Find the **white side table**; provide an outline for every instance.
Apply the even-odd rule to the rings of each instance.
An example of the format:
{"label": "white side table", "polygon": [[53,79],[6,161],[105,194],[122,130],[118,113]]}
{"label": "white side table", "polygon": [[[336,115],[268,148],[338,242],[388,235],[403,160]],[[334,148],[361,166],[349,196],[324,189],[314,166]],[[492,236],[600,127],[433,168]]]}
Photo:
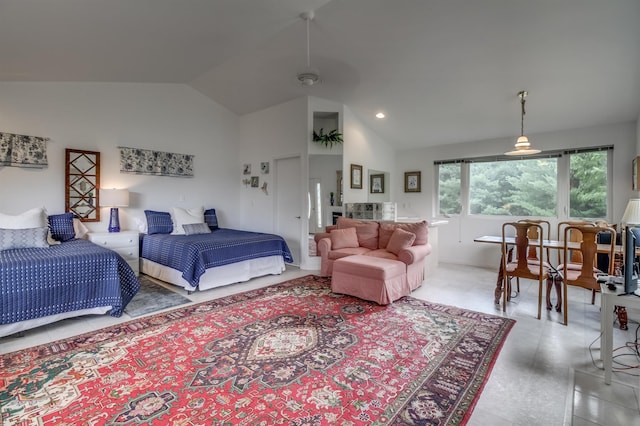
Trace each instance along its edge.
{"label": "white side table", "polygon": [[112,250],[121,255],[137,275],[139,275],[139,235],[137,231],[124,231],[120,232],[92,232],[88,234],[89,241]]}
{"label": "white side table", "polygon": [[614,306],[619,306],[640,308],[640,298],[635,295],[627,295],[619,296],[623,291],[623,286],[618,286],[617,290],[609,290],[606,284],[602,283],[601,286],[601,330],[602,334],[601,355],[605,372],[605,384],[610,384],[612,375],[613,330],[613,320]]}

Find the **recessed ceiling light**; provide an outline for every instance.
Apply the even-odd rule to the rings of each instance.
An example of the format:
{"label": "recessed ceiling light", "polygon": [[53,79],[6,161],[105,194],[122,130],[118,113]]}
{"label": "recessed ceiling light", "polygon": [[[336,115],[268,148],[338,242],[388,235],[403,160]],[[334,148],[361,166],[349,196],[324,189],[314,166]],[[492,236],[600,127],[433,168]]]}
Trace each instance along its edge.
{"label": "recessed ceiling light", "polygon": [[385,118],[385,114],[383,112],[379,112],[376,115],[375,114],[376,118],[380,119]]}

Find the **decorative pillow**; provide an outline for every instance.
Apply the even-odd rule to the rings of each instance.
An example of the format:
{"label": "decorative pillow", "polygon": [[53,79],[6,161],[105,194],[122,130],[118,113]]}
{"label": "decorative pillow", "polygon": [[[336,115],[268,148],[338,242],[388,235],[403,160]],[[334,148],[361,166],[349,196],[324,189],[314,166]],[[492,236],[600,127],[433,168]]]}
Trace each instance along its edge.
{"label": "decorative pillow", "polygon": [[351,248],[355,248],[359,247],[358,239],[355,228],[347,228],[343,229],[337,229],[330,232],[331,245],[331,249]]}
{"label": "decorative pillow", "polygon": [[133,219],[135,223],[139,232],[145,234],[149,233],[148,232],[147,221],[137,217]]}
{"label": "decorative pillow", "polygon": [[47,218],[46,211],[44,207],[31,209],[18,215],[9,215],[0,213],[0,228],[5,229],[17,229],[38,228],[47,226]]}
{"label": "decorative pillow", "polygon": [[402,250],[411,247],[414,242],[416,238],[416,235],[410,232],[404,230],[398,227],[392,234],[387,245],[386,250],[397,255]]}
{"label": "decorative pillow", "polygon": [[427,243],[428,239],[428,229],[426,220],[421,222],[409,223],[381,223],[379,231],[379,248],[386,248],[390,237],[397,228],[402,229],[417,235],[413,245],[423,245]]}
{"label": "decorative pillow", "polygon": [[378,248],[378,235],[379,223],[374,221],[362,221],[354,219],[342,217],[339,217],[337,223],[338,229],[355,228],[358,240],[359,246],[371,249],[373,250]]}
{"label": "decorative pillow", "polygon": [[48,227],[39,227],[37,228],[13,229],[0,229],[0,251],[4,250],[22,248],[45,248],[49,247],[47,240]]}
{"label": "decorative pillow", "polygon": [[147,230],[149,235],[158,234],[171,234],[173,230],[173,225],[170,213],[166,212],[162,212],[149,210],[144,211],[147,221]]}
{"label": "decorative pillow", "polygon": [[204,218],[205,222],[209,227],[211,230],[215,230],[219,228],[218,220],[217,219],[216,211],[213,207],[212,209],[209,209],[205,210],[204,214]]}
{"label": "decorative pillow", "polygon": [[427,244],[428,238],[428,225],[426,221],[420,221],[422,222],[406,223],[401,223],[397,224],[398,228],[405,230],[412,233],[416,235],[416,239],[412,245],[422,245]]}
{"label": "decorative pillow", "polygon": [[73,219],[74,230],[76,238],[84,238],[87,233],[88,235],[89,231],[89,230],[80,219],[76,218]]}
{"label": "decorative pillow", "polygon": [[182,225],[185,233],[187,235],[193,235],[211,233],[211,229],[209,227],[206,223],[196,223],[192,224],[186,224]]}
{"label": "decorative pillow", "polygon": [[171,216],[174,225],[172,234],[179,235],[184,235],[185,233],[183,227],[184,224],[205,223],[204,216],[204,208],[202,207],[190,209],[185,209],[177,207],[173,207],[171,210]]}
{"label": "decorative pillow", "polygon": [[75,238],[75,232],[73,220],[74,216],[72,212],[67,212],[67,213],[55,215],[49,215],[48,220],[52,238],[57,241],[65,242]]}

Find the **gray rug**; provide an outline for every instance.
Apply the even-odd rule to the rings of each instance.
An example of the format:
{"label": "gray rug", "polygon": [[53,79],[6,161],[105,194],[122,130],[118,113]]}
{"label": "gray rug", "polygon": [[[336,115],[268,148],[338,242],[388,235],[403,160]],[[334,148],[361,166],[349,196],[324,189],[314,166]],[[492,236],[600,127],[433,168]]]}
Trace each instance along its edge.
{"label": "gray rug", "polygon": [[191,300],[177,293],[166,288],[150,279],[146,275],[142,275],[138,278],[142,287],[123,311],[132,317],[138,317],[153,312],[162,310],[171,307],[177,306],[191,302]]}

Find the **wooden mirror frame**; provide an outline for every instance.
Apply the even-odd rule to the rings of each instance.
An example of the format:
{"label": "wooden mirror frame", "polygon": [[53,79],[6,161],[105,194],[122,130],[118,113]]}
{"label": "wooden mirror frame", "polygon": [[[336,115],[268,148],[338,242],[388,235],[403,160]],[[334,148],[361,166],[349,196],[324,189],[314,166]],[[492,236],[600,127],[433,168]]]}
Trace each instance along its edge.
{"label": "wooden mirror frame", "polygon": [[74,213],[75,216],[84,222],[100,222],[99,193],[100,171],[100,152],[69,149],[65,149],[65,211]]}

